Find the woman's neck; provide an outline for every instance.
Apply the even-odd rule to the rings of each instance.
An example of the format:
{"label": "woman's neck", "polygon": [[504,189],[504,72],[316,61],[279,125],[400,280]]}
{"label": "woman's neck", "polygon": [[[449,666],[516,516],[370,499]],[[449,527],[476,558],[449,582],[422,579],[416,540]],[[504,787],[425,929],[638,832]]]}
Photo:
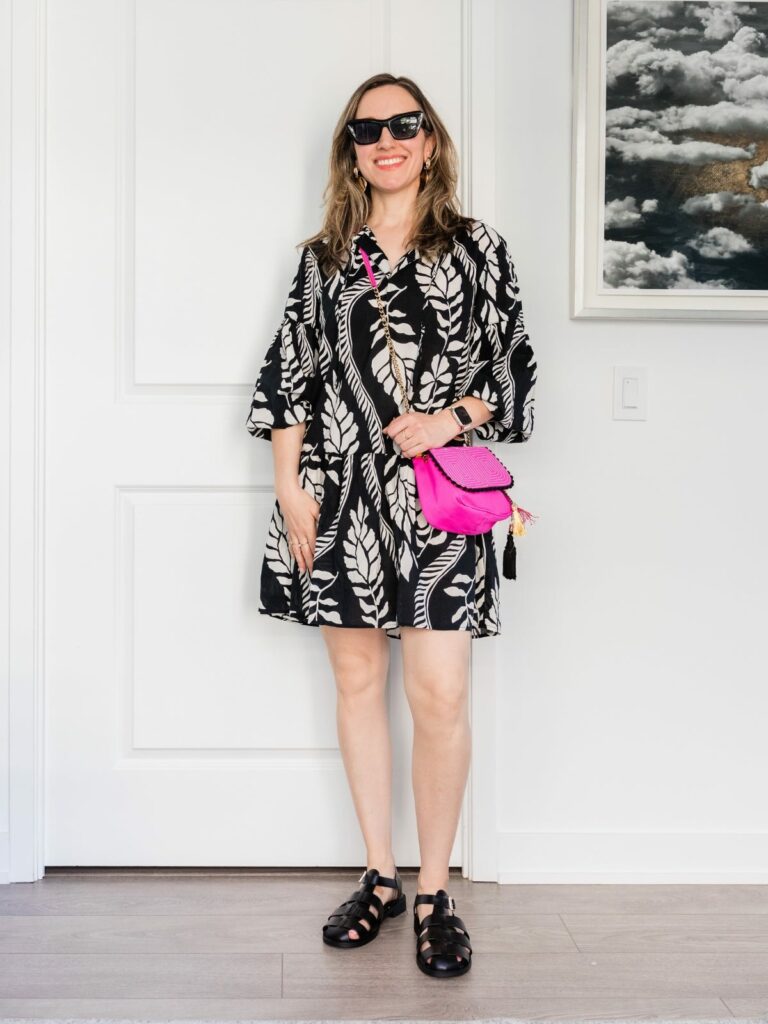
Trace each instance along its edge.
{"label": "woman's neck", "polygon": [[377,227],[389,231],[400,231],[404,234],[408,233],[413,225],[415,209],[415,199],[418,189],[418,182],[416,189],[410,189],[406,192],[391,193],[373,192],[371,210],[367,222],[374,232]]}

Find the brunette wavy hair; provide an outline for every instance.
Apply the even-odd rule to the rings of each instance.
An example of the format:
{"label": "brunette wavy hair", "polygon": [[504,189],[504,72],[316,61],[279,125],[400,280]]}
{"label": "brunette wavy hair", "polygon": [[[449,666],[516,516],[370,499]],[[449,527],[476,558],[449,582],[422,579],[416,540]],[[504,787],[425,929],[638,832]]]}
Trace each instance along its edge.
{"label": "brunette wavy hair", "polygon": [[370,77],[354,90],[335,126],[329,161],[329,176],[323,195],[325,209],[323,226],[320,231],[298,244],[312,247],[325,274],[345,268],[348,259],[351,239],[367,222],[371,207],[370,185],[363,192],[353,172],[355,161],[354,142],[346,127],[347,121],[355,117],[362,96],[369,90],[388,84],[398,85],[406,89],[426,115],[426,122],[434,134],[435,142],[428,174],[422,170],[411,237],[406,240],[406,248],[416,248],[431,261],[450,248],[453,236],[460,227],[470,225],[472,218],[462,215],[456,191],[458,176],[458,158],[456,149],[442,120],[417,84],[410,77],[381,73]]}

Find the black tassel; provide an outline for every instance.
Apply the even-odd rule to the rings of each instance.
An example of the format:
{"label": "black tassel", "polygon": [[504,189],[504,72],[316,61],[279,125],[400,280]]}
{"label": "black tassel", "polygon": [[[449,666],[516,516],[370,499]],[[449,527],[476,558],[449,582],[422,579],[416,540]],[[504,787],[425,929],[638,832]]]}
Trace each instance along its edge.
{"label": "black tassel", "polygon": [[503,554],[503,576],[508,579],[516,579],[516,549],[512,529],[510,528],[507,534],[507,538],[505,548]]}

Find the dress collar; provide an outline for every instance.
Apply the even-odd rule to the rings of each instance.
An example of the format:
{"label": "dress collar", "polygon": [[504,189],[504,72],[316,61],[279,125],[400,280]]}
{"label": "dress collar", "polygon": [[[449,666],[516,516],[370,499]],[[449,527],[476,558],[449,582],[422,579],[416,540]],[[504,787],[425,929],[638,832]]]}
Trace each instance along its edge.
{"label": "dress collar", "polygon": [[382,277],[392,277],[419,258],[419,252],[417,248],[412,248],[406,251],[396,263],[394,267],[390,267],[388,258],[379,244],[373,231],[367,223],[352,237],[352,254],[355,265],[362,266],[362,260],[358,251],[358,243],[371,258],[377,285]]}

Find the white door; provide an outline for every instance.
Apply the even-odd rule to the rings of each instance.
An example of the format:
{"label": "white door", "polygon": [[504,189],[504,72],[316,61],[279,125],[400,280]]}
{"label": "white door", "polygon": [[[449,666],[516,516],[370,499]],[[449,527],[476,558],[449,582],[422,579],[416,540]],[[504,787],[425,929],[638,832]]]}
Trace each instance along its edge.
{"label": "white door", "polygon": [[[467,9],[460,1],[368,3],[361,0],[64,0],[47,6],[45,177],[45,502],[46,861],[47,865],[346,865],[365,860],[336,738],[334,683],[319,630],[258,615],[259,570],[273,501],[271,447],[244,429],[253,381],[277,325],[298,256],[293,245],[318,227],[331,131],[344,101],[358,83],[383,67],[414,76],[432,97],[464,155],[462,94],[466,94]],[[395,847],[399,864],[419,863],[410,782],[410,720],[402,692],[399,641],[392,640],[391,706],[395,748]],[[460,829],[451,863],[463,863]]]}

